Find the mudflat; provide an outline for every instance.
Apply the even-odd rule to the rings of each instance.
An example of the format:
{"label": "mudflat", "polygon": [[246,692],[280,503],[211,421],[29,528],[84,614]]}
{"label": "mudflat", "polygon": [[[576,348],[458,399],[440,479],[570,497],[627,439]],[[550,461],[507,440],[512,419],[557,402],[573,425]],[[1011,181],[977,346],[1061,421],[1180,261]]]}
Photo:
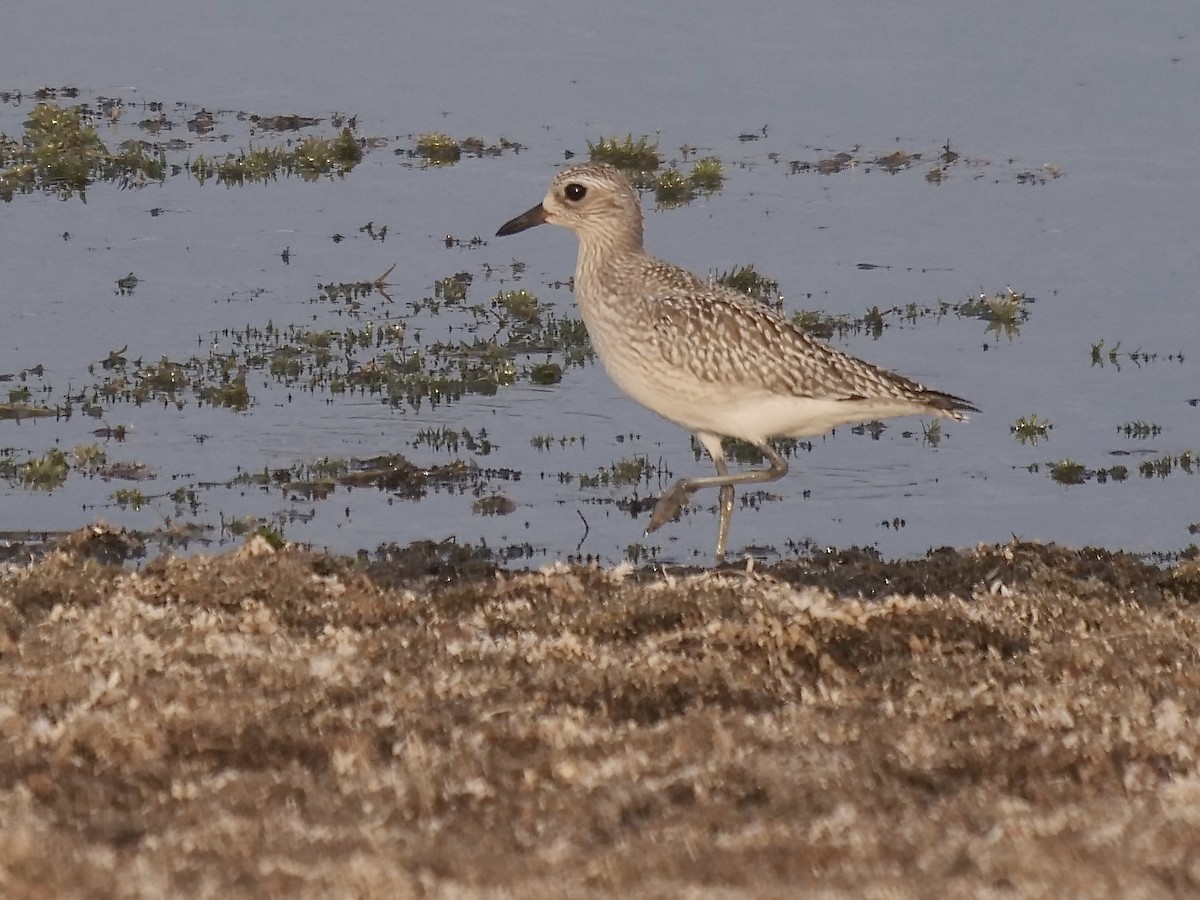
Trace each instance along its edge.
{"label": "mudflat", "polygon": [[515,574],[433,544],[387,561],[272,548],[260,537],[218,557],[158,558],[135,571],[106,561],[120,555],[121,533],[93,526],[38,561],[0,574],[0,883],[5,897],[473,897],[1093,896],[1172,896],[1200,891],[1200,666],[1200,567],[1194,560],[1160,568],[1129,554],[1023,543],[934,552],[920,560],[888,562],[865,550],[828,554],[763,570],[670,571],[556,566]]}

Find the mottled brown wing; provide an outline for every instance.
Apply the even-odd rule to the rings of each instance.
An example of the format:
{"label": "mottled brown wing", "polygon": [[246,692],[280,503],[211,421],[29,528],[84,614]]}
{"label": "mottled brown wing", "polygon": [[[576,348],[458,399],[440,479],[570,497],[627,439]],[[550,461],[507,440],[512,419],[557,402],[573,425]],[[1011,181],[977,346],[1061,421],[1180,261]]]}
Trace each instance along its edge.
{"label": "mottled brown wing", "polygon": [[659,349],[669,364],[682,368],[701,381],[751,389],[757,387],[782,395],[846,400],[867,397],[921,398],[925,392],[921,385],[843,353],[804,334],[779,314],[735,293],[709,287],[704,292],[664,293],[649,298]]}

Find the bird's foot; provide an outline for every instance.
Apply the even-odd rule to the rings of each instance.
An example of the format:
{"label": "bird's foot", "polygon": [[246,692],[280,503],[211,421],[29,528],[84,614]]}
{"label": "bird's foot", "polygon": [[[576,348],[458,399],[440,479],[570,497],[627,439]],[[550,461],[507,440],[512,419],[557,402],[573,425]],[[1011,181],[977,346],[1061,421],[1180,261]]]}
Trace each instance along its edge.
{"label": "bird's foot", "polygon": [[689,501],[695,489],[682,479],[661,495],[654,509],[645,533],[650,534],[675,517]]}

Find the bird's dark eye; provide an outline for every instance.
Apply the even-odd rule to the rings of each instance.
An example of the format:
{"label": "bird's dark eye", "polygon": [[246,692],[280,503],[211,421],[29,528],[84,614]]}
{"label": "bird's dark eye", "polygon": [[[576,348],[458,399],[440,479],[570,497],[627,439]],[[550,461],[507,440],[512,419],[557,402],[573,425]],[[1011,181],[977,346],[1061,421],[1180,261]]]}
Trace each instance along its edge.
{"label": "bird's dark eye", "polygon": [[565,189],[565,195],[570,201],[577,202],[583,199],[587,190],[585,186],[577,183],[569,183]]}

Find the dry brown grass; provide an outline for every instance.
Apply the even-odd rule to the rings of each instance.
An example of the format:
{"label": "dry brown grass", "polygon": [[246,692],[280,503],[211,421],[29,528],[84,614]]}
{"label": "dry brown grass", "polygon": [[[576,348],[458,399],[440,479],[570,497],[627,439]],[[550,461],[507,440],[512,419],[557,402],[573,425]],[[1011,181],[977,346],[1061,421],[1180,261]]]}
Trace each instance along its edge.
{"label": "dry brown grass", "polygon": [[0,576],[0,889],[2,897],[682,897],[1115,897],[1193,895],[1200,891],[1200,605],[1200,569],[1191,562],[1164,573],[1129,556],[1028,545],[939,553],[923,561],[887,564],[861,553],[751,575],[732,571],[671,576],[580,569],[438,578],[294,550],[273,554],[260,540],[220,557],[156,561],[136,573],[92,561],[84,537],[34,566]]}

